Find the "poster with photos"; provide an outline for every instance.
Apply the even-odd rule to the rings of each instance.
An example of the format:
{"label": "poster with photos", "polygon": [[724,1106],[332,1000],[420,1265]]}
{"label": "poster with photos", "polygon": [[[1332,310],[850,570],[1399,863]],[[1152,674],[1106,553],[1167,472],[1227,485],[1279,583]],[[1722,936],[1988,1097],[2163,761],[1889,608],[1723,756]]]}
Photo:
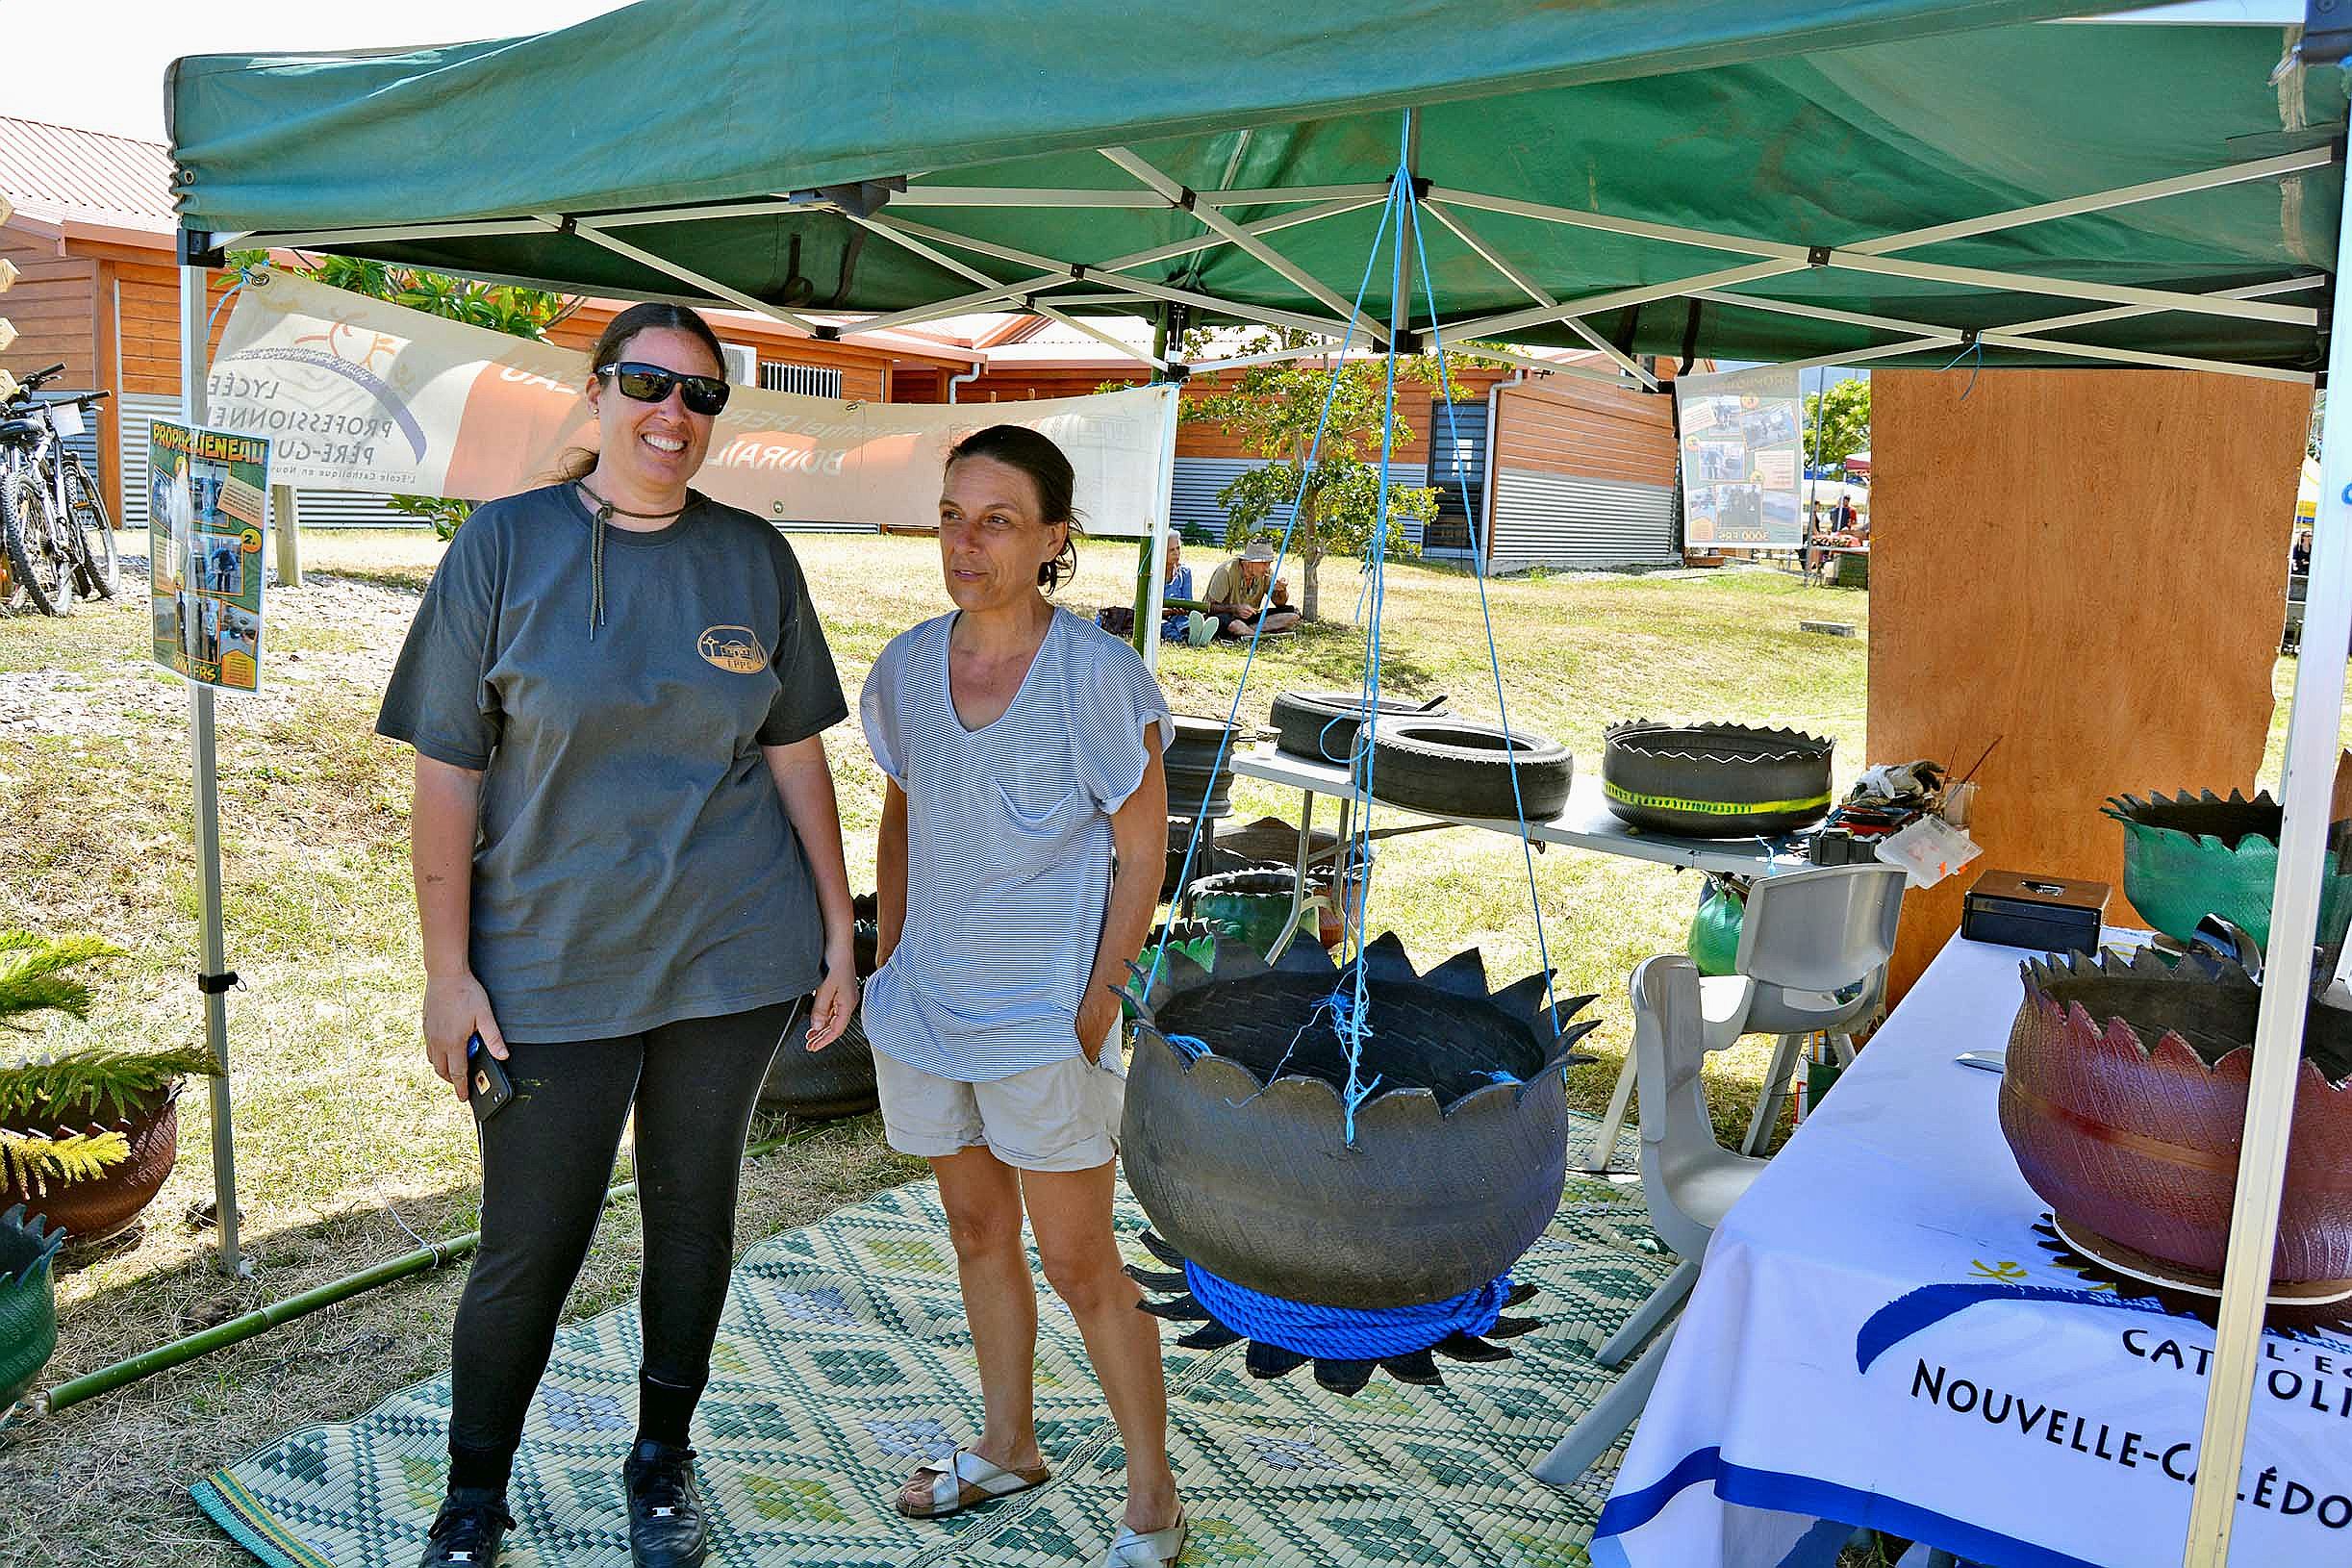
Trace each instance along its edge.
{"label": "poster with photos", "polygon": [[153,656],[156,663],[189,679],[226,690],[258,690],[263,645],[263,555],[268,485],[269,442],[266,439],[159,421],[150,422],[149,507]]}
{"label": "poster with photos", "polygon": [[1685,543],[1692,547],[1747,546],[1787,547],[1803,542],[1799,504],[1803,407],[1796,372],[1766,366],[1757,369],[1678,378],[1674,383],[1682,440],[1682,474]]}

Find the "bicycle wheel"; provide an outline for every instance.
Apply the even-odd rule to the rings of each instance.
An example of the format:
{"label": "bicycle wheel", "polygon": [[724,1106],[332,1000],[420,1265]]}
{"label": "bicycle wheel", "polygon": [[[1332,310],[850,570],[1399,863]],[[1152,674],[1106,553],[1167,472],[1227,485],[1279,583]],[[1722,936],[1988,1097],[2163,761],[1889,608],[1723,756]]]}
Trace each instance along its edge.
{"label": "bicycle wheel", "polygon": [[35,608],[49,616],[70,615],[74,604],[74,573],[53,520],[53,508],[28,470],[13,464],[0,478],[0,552],[6,555],[13,581],[21,587]]}
{"label": "bicycle wheel", "polygon": [[68,510],[67,532],[77,551],[78,588],[85,596],[112,598],[117,594],[119,571],[114,530],[95,483],[76,459],[67,458],[63,473]]}

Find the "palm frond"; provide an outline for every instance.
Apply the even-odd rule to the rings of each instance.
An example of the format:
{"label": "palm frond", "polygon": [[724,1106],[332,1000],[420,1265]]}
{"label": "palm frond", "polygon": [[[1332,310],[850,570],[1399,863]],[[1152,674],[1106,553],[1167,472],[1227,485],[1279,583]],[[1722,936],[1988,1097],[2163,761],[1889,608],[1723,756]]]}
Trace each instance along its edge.
{"label": "palm frond", "polygon": [[64,1184],[94,1179],[129,1157],[128,1138],[118,1130],[53,1136],[0,1129],[0,1181],[25,1189],[36,1197],[46,1196],[50,1182]]}

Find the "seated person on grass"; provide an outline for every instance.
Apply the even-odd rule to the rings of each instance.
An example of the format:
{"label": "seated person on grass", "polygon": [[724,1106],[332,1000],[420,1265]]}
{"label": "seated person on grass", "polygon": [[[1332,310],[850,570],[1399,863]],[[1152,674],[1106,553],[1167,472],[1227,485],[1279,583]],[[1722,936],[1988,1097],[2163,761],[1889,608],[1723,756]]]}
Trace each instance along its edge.
{"label": "seated person on grass", "polygon": [[1259,623],[1268,635],[1294,628],[1301,615],[1290,602],[1287,581],[1273,578],[1275,548],[1268,540],[1251,540],[1240,556],[1218,567],[1209,579],[1205,596],[1219,624],[1218,637],[1246,640]]}
{"label": "seated person on grass", "polygon": [[[1166,532],[1165,578],[1162,594],[1163,602],[1171,600],[1192,600],[1196,597],[1191,569],[1181,564],[1182,543],[1180,532],[1173,527]],[[1164,613],[1160,632],[1164,641],[1186,642],[1191,611],[1176,609]]]}

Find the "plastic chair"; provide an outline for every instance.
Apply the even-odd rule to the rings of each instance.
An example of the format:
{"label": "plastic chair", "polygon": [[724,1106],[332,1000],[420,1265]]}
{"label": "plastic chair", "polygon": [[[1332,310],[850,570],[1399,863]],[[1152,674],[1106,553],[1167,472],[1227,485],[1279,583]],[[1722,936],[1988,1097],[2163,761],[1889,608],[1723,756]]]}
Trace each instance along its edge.
{"label": "plastic chair", "polygon": [[[1673,954],[1653,957],[1636,968],[1630,984],[1634,1025],[1632,1056],[1639,1076],[1642,1188],[1652,1226],[1680,1260],[1672,1272],[1595,1355],[1602,1366],[1619,1367],[1663,1320],[1679,1308],[1698,1280],[1703,1255],[1716,1226],[1768,1162],[1728,1151],[1718,1141],[1707,1107],[1702,1074],[1706,1056],[1721,1047],[1711,1044],[1703,1008],[1701,975],[1688,956]],[[1647,1400],[1673,1337],[1670,1325],[1534,1468],[1535,1479],[1552,1485],[1570,1485],[1632,1425]]]}
{"label": "plastic chair", "polygon": [[[1852,1028],[1877,1013],[1884,998],[1884,966],[1894,949],[1906,875],[1900,867],[1876,862],[1805,870],[1758,877],[1748,892],[1732,975],[1703,977],[1700,983],[1708,1050],[1725,1050],[1745,1034],[1771,1033],[1780,1037],[1740,1151],[1753,1154],[1762,1147],[1775,1124],[1806,1037],[1826,1033],[1843,1063],[1852,1063]],[[1635,1084],[1634,1062],[1629,1055],[1599,1128],[1587,1170],[1606,1170]]]}

